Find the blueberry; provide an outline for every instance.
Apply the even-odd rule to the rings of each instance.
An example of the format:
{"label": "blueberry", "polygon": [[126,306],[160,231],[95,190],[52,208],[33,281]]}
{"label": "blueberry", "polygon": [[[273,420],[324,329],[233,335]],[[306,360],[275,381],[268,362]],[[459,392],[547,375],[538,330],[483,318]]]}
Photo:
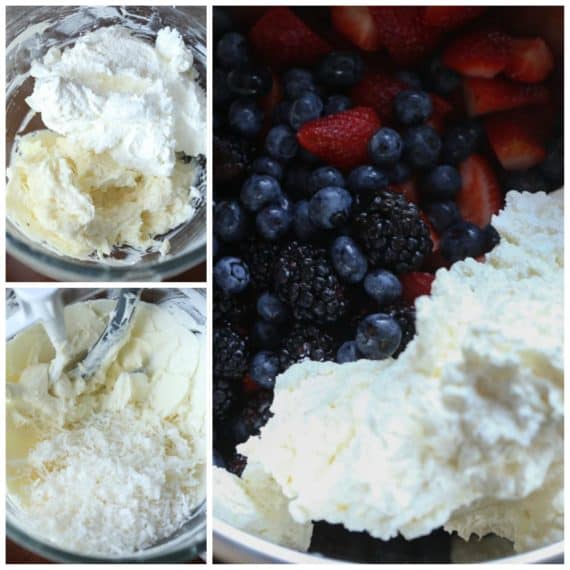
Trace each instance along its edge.
{"label": "blueberry", "polygon": [[427,125],[408,128],[404,134],[403,140],[404,144],[404,155],[406,160],[413,168],[422,169],[430,168],[436,165],[441,151],[441,140],[437,132],[431,127]]}
{"label": "blueberry", "polygon": [[240,197],[241,201],[248,210],[256,212],[268,205],[276,202],[281,195],[281,188],[278,181],[271,176],[259,174],[254,174],[246,179],[241,189]]}
{"label": "blueberry", "polygon": [[364,289],[368,295],[380,305],[388,305],[400,299],[402,292],[402,285],[398,278],[391,272],[383,269],[375,269],[368,273],[364,279]]}
{"label": "blueberry", "polygon": [[219,239],[215,236],[213,236],[212,246],[213,252],[213,257],[215,258],[219,256],[221,247],[220,248],[220,243]]}
{"label": "blueberry", "polygon": [[246,264],[238,258],[234,257],[223,257],[214,265],[214,279],[217,286],[224,292],[229,294],[233,294],[241,292],[248,286],[250,279],[249,270]]}
{"label": "blueberry", "polygon": [[357,345],[355,341],[347,341],[342,344],[337,351],[336,356],[336,363],[342,364],[352,362],[359,360],[360,356]]}
{"label": "blueberry", "polygon": [[217,68],[214,71],[214,75],[213,79],[215,87],[213,94],[213,102],[215,107],[223,107],[229,103],[233,99],[234,95],[229,87],[227,80],[227,71]]}
{"label": "blueberry", "polygon": [[250,364],[249,373],[252,380],[261,387],[267,389],[273,389],[275,384],[275,379],[279,372],[280,368],[279,356],[276,353],[268,351],[261,351],[254,355]]}
{"label": "blueberry", "polygon": [[278,348],[281,341],[281,332],[278,326],[261,319],[255,322],[252,328],[251,335],[251,342],[254,347],[266,349],[274,349]]}
{"label": "blueberry", "polygon": [[356,194],[363,193],[372,192],[372,193],[383,189],[388,186],[388,179],[383,171],[371,165],[362,165],[352,170],[349,175],[347,181],[347,186],[350,191]]}
{"label": "blueberry", "polygon": [[213,465],[220,468],[225,468],[226,466],[225,462],[222,455],[215,448],[213,451]]}
{"label": "blueberry", "polygon": [[411,88],[418,90],[422,90],[422,82],[421,78],[419,74],[413,71],[407,70],[400,70],[395,75],[396,78],[405,83]]}
{"label": "blueberry", "polygon": [[[230,71],[227,77],[227,84],[230,90],[237,95],[242,96],[249,96],[260,97],[269,93],[272,87],[273,79],[270,70],[265,66],[247,64],[234,69]],[[219,86],[215,84],[215,90]]]}
{"label": "blueberry", "polygon": [[281,181],[283,177],[283,168],[281,164],[276,160],[270,157],[264,156],[260,156],[255,159],[252,164],[251,169],[251,173],[266,175],[270,176],[279,181]]}
{"label": "blueberry", "polygon": [[320,81],[327,86],[340,87],[348,87],[356,84],[361,80],[363,73],[364,66],[361,55],[356,52],[342,52],[332,52],[326,55],[317,66],[317,75]]}
{"label": "blueberry", "polygon": [[349,283],[359,283],[364,277],[368,267],[367,259],[353,239],[346,236],[338,236],[332,244],[330,252],[332,263],[339,277]]}
{"label": "blueberry", "polygon": [[227,9],[222,7],[215,7],[213,10],[213,25],[214,39],[216,42],[225,34],[233,30],[235,26],[232,18],[229,13]]}
{"label": "blueberry", "polygon": [[339,113],[347,110],[352,107],[352,102],[348,96],[339,94],[335,94],[327,97],[324,104],[323,115],[326,116]]}
{"label": "blueberry", "polygon": [[298,145],[294,131],[291,128],[284,125],[281,125],[271,128],[265,139],[265,149],[270,156],[278,160],[287,161],[294,157],[298,149]]}
{"label": "blueberry", "polygon": [[500,242],[500,236],[497,230],[490,224],[483,228],[483,249],[482,253],[487,253],[493,250]]}
{"label": "blueberry", "polygon": [[356,342],[358,350],[367,358],[374,360],[381,360],[392,356],[399,347],[402,335],[401,329],[397,322],[391,317],[385,314],[379,313],[369,315],[362,320],[357,327]]}
{"label": "blueberry", "polygon": [[318,88],[313,73],[305,69],[297,68],[293,68],[284,73],[283,78],[283,87],[286,98],[290,100],[294,100],[308,92],[318,93]]}
{"label": "blueberry", "polygon": [[563,185],[564,177],[564,163],[563,142],[561,137],[548,144],[547,151],[547,157],[539,166],[540,170],[545,177],[552,185],[552,189],[558,189]]}
{"label": "blueberry", "polygon": [[229,108],[228,117],[228,122],[231,129],[238,134],[246,138],[252,138],[258,135],[263,125],[264,117],[264,113],[253,100],[245,98],[234,101]]}
{"label": "blueberry", "polygon": [[219,64],[223,67],[230,69],[246,64],[249,60],[249,52],[246,39],[243,35],[236,32],[226,32],[219,41],[216,48],[216,54]]}
{"label": "blueberry", "polygon": [[302,95],[293,102],[290,108],[289,115],[289,123],[296,131],[305,123],[320,117],[323,109],[323,103],[320,97],[314,93],[309,92]]}
{"label": "blueberry", "polygon": [[282,324],[287,320],[288,312],[286,305],[275,295],[268,292],[266,292],[261,294],[257,300],[256,307],[259,316],[266,321],[276,324]]}
{"label": "blueberry", "polygon": [[301,200],[295,204],[293,223],[293,229],[297,238],[303,241],[308,241],[315,238],[319,231],[310,220],[309,211],[309,203],[305,200]]}
{"label": "blueberry", "polygon": [[259,233],[267,240],[274,241],[280,238],[286,234],[290,227],[292,222],[292,216],[290,210],[279,205],[270,205],[259,212],[256,217],[256,226]]}
{"label": "blueberry", "polygon": [[289,115],[292,103],[289,101],[282,101],[277,104],[273,110],[272,115],[272,125],[289,125]]}
{"label": "blueberry", "polygon": [[470,119],[448,129],[443,135],[442,148],[442,160],[446,163],[453,164],[457,164],[465,159],[480,148],[484,140],[485,136],[484,130],[480,122],[474,119]]}
{"label": "blueberry", "polygon": [[443,257],[451,263],[470,257],[476,257],[482,254],[485,246],[485,236],[483,231],[477,226],[468,222],[462,222],[452,226],[443,233],[440,242],[440,250]]}
{"label": "blueberry", "polygon": [[307,192],[313,195],[319,190],[326,187],[330,186],[345,187],[345,181],[341,172],[336,168],[329,166],[323,166],[312,171],[307,180]]}
{"label": "blueberry", "polygon": [[408,126],[418,125],[429,119],[432,114],[433,108],[431,98],[427,92],[416,90],[404,90],[397,94],[393,104],[394,114],[397,120],[402,124]]}
{"label": "blueberry", "polygon": [[461,78],[459,74],[444,65],[439,57],[436,57],[429,62],[425,71],[425,79],[431,91],[441,95],[447,95],[454,91],[461,84]]}
{"label": "blueberry", "polygon": [[436,232],[440,234],[453,225],[461,221],[461,216],[458,208],[455,202],[451,201],[443,201],[441,202],[435,202],[427,204],[424,209],[430,221]]}
{"label": "blueberry", "polygon": [[454,199],[461,188],[462,181],[460,173],[454,166],[448,165],[438,165],[425,176],[422,188],[424,197],[430,200],[438,201]]}
{"label": "blueberry", "polygon": [[311,221],[318,227],[324,229],[329,229],[338,228],[348,221],[350,215],[352,204],[352,198],[349,192],[342,188],[338,187],[327,187],[318,191],[311,199],[309,203],[309,213]]}
{"label": "blueberry", "polygon": [[219,238],[227,242],[231,242],[238,241],[244,238],[247,228],[247,215],[243,209],[237,201],[232,200],[230,201],[224,201],[217,204],[214,209],[214,231]]}
{"label": "blueberry", "polygon": [[380,166],[389,166],[395,164],[401,157],[403,150],[403,142],[399,133],[391,128],[383,127],[376,132],[370,139],[368,147],[370,157],[373,163]]}
{"label": "blueberry", "polygon": [[391,167],[386,169],[385,172],[388,179],[389,183],[394,184],[400,184],[408,180],[412,176],[412,172],[409,165],[403,161],[399,161]]}

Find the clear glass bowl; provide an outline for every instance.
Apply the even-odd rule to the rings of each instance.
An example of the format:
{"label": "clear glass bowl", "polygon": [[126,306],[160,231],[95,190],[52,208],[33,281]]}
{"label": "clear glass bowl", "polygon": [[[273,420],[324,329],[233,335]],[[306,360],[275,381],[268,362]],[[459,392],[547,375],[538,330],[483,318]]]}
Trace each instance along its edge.
{"label": "clear glass bowl", "polygon": [[[69,563],[100,563],[181,562],[190,561],[203,554],[206,548],[206,505],[205,501],[196,509],[188,521],[172,535],[149,548],[124,557],[102,557],[90,556],[64,549],[52,543],[29,529],[26,523],[26,515],[7,496],[6,505],[6,536],[26,549],[53,561]],[[170,289],[144,289],[140,298],[144,301],[162,306],[167,310],[172,309],[181,310],[188,314],[201,330],[206,335],[207,312],[206,295],[205,289]],[[76,289],[65,289],[62,296],[64,305],[92,299],[117,298],[118,289]],[[10,317],[16,318],[21,310],[13,291],[7,290],[6,315],[9,324]]]}
{"label": "clear glass bowl", "polygon": [[[128,28],[136,35],[153,41],[159,29],[166,26],[177,28],[192,51],[201,82],[205,89],[207,56],[206,39],[206,7],[99,7],[71,6],[29,7],[7,7],[6,42],[6,160],[8,165],[14,140],[29,111],[24,99],[32,93],[33,81],[28,72],[32,61],[43,57],[49,48],[56,45],[61,47],[72,44],[80,35],[103,26],[118,24]],[[7,219],[6,240],[8,253],[38,272],[51,278],[68,281],[158,281],[181,273],[205,261],[207,236],[206,221],[206,182],[205,168],[198,185],[202,198],[194,218],[168,234],[171,244],[170,253],[163,258],[157,253],[147,253],[135,264],[126,264],[121,258],[127,250],[120,248],[109,261],[81,260],[58,254],[27,237]],[[25,133],[44,128],[40,118],[37,114],[20,133]]]}

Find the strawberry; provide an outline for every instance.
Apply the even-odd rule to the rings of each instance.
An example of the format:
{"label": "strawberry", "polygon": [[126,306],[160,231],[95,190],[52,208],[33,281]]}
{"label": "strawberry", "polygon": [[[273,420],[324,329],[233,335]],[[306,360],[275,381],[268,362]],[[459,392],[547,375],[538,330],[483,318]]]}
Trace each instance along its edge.
{"label": "strawberry", "polygon": [[512,38],[510,44],[510,58],[505,70],[506,75],[514,80],[529,83],[536,83],[545,80],[552,71],[554,67],[554,60],[552,52],[546,43],[540,38]]}
{"label": "strawberry", "polygon": [[415,299],[423,295],[429,295],[431,292],[432,284],[435,278],[434,274],[422,272],[410,272],[399,276],[402,286],[402,296],[405,301],[410,304],[414,303]]}
{"label": "strawberry", "polygon": [[392,119],[392,114],[393,100],[398,93],[408,88],[407,84],[401,81],[384,72],[380,71],[366,74],[361,81],[350,90],[350,96],[353,102],[357,105],[370,107],[374,108],[383,122],[390,122]]}
{"label": "strawberry", "polygon": [[548,88],[543,85],[533,85],[519,84],[499,77],[491,79],[475,78],[465,78],[464,83],[464,95],[466,108],[469,115],[474,116],[531,105],[539,105],[549,103],[550,95]]}
{"label": "strawberry", "polygon": [[266,61],[276,66],[309,65],[313,64],[326,54],[331,51],[331,47],[300,20],[289,8],[277,7],[266,12],[251,29],[249,35],[254,51]]}
{"label": "strawberry", "polygon": [[472,77],[492,78],[504,70],[509,62],[510,39],[506,34],[496,31],[477,31],[462,35],[450,43],[443,55],[443,62],[450,68],[465,76]]}
{"label": "strawberry", "polygon": [[526,125],[523,121],[515,121],[507,114],[496,114],[488,117],[485,121],[485,128],[489,142],[502,166],[507,170],[518,170],[530,168],[542,162],[546,157],[546,151],[539,140]]}
{"label": "strawberry", "polygon": [[445,29],[452,29],[460,26],[474,19],[482,14],[486,10],[486,6],[430,6],[424,8],[424,12],[423,16],[424,20],[428,25]]}
{"label": "strawberry", "polygon": [[367,7],[361,6],[335,6],[330,8],[332,23],[335,29],[342,35],[348,39],[356,46],[365,51],[378,51],[382,46],[379,34],[377,30],[373,19]]}
{"label": "strawberry", "polygon": [[396,63],[404,65],[414,64],[432,52],[436,48],[441,36],[440,29],[429,25],[423,20],[423,7],[407,6],[375,6],[368,8],[374,19],[381,43],[385,46]]}
{"label": "strawberry", "polygon": [[322,159],[326,163],[342,169],[350,169],[368,161],[368,142],[371,137],[382,125],[374,109],[363,107],[357,107],[349,110],[305,123],[297,133],[297,137],[300,145],[307,150]]}
{"label": "strawberry", "polygon": [[454,110],[451,104],[445,99],[435,94],[430,94],[432,102],[433,109],[431,118],[426,122],[428,124],[441,134],[443,134],[445,128],[445,124],[451,114]]}
{"label": "strawberry", "polygon": [[503,204],[503,197],[500,187],[493,171],[486,159],[479,155],[473,154],[460,164],[460,172],[462,179],[462,186],[457,197],[457,204],[463,219],[480,227],[484,227],[490,223],[492,215],[498,212]]}
{"label": "strawberry", "polygon": [[407,200],[416,204],[420,201],[415,181],[412,178],[400,184],[391,184],[388,189],[391,191],[401,193],[405,196]]}

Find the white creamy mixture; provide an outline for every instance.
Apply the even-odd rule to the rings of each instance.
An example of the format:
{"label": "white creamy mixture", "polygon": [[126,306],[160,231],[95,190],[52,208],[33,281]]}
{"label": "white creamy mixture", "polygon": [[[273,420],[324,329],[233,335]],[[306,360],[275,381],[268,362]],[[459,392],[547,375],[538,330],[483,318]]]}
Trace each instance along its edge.
{"label": "white creamy mixture", "polygon": [[389,539],[399,532],[411,540],[443,525],[449,531],[457,530],[462,537],[493,532],[514,542],[515,550],[522,551],[562,539],[563,512],[562,483],[563,439],[563,202],[561,191],[550,195],[509,192],[504,211],[493,219],[502,241],[480,264],[472,258],[438,271],[431,296],[417,299],[417,336],[399,358],[381,362],[365,361],[347,364],[306,362],[293,366],[277,379],[271,418],[258,437],[252,437],[238,448],[251,465],[258,464],[280,487],[294,520],[303,524],[315,519],[342,524],[351,531],[365,530],[377,538]]}
{"label": "white creamy mixture", "polygon": [[155,45],[136,37],[119,25],[98,29],[79,38],[73,47],[62,50],[53,46],[41,61],[32,62],[31,74],[35,79],[33,92],[26,100],[31,109],[39,113],[48,130],[29,134],[17,140],[8,172],[7,215],[23,233],[61,253],[80,258],[109,255],[114,246],[130,246],[138,250],[168,252],[168,243],[162,244],[156,238],[192,218],[199,193],[195,187],[196,169],[194,163],[186,164],[176,153],[194,156],[206,153],[206,125],[205,94],[199,85],[192,54],[177,31],[167,28],[159,30]]}
{"label": "white creamy mixture", "polygon": [[[28,328],[8,343],[6,368],[7,388],[7,481],[9,498],[24,512],[27,524],[42,536],[65,548],[89,554],[127,554],[150,546],[179,529],[205,498],[205,420],[206,344],[184,327],[169,312],[153,305],[139,303],[128,336],[118,350],[89,381],[71,380],[65,373],[54,383],[49,381],[48,370],[55,353],[42,324]],[[104,328],[115,302],[102,300],[70,305],[65,310],[65,321],[69,342],[69,354],[75,355],[92,346]]]}

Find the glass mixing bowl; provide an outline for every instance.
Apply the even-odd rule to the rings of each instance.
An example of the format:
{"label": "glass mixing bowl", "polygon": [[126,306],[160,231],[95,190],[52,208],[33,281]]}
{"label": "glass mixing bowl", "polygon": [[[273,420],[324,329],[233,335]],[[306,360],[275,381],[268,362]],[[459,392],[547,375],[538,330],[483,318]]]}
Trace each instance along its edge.
{"label": "glass mixing bowl", "polygon": [[[206,39],[206,7],[101,7],[71,6],[29,7],[7,7],[6,40],[6,160],[8,164],[16,135],[45,128],[38,114],[22,129],[23,124],[29,111],[24,99],[32,93],[34,79],[29,76],[31,62],[42,57],[50,47],[71,45],[80,35],[104,26],[119,24],[129,29],[136,35],[153,42],[159,29],[168,25],[178,30],[193,53],[201,84],[205,89],[207,56]],[[202,172],[196,185],[201,194],[195,218],[166,234],[171,244],[170,253],[162,258],[159,253],[146,253],[134,264],[128,264],[124,259],[129,250],[121,247],[107,261],[81,260],[59,254],[26,237],[14,224],[7,220],[6,235],[7,250],[10,254],[36,271],[55,279],[70,281],[156,281],[177,275],[203,262],[206,257],[206,190],[205,161],[202,161]]]}
{"label": "glass mixing bowl", "polygon": [[[26,549],[53,561],[69,563],[97,563],[183,562],[192,560],[203,554],[206,548],[206,501],[202,502],[185,524],[172,535],[149,548],[127,556],[105,557],[89,556],[61,548],[36,533],[31,531],[26,523],[26,516],[8,496],[6,502],[6,536]],[[141,296],[142,301],[162,306],[166,311],[182,311],[190,317],[185,325],[202,335],[206,335],[207,312],[206,293],[205,289],[170,289],[143,289]],[[67,305],[87,300],[108,298],[117,299],[119,289],[75,289],[63,289],[62,298],[63,304]],[[16,324],[16,330],[21,328],[21,308],[13,291],[8,289],[6,301],[7,335],[11,335],[11,321]]]}

